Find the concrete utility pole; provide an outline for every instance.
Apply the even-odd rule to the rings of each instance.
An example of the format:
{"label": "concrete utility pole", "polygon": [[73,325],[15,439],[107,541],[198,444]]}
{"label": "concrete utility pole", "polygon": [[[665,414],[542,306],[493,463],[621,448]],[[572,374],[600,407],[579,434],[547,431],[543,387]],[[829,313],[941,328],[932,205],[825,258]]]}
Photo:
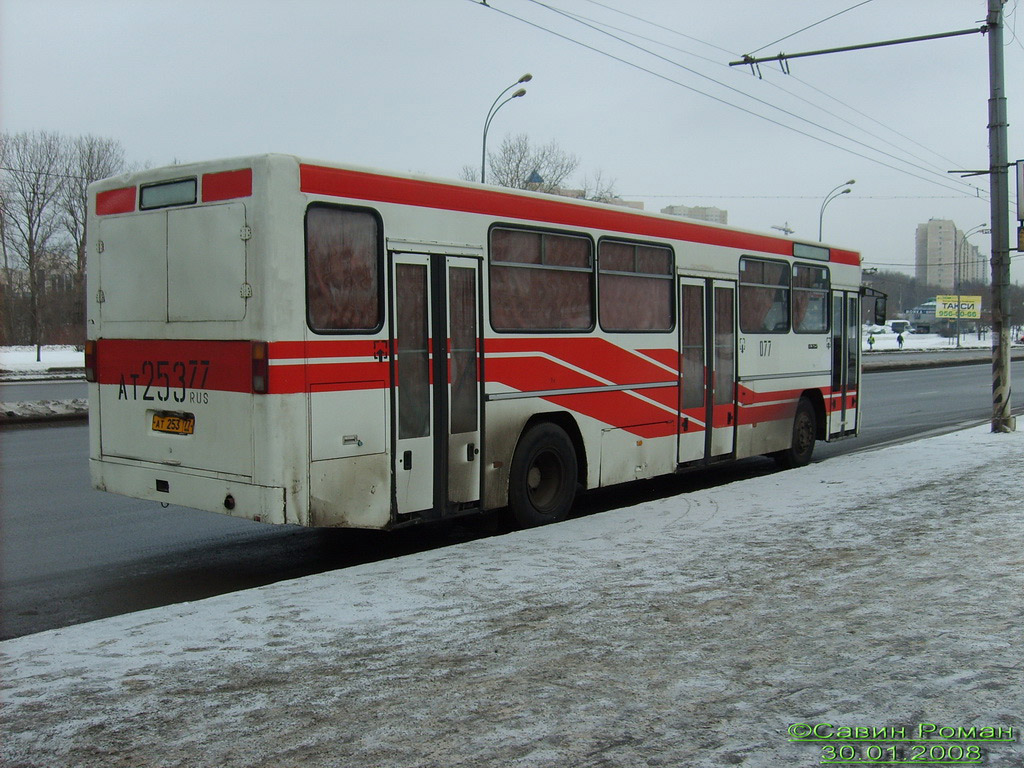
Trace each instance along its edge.
{"label": "concrete utility pole", "polygon": [[1010,264],[1009,241],[1009,201],[1008,178],[1007,125],[1003,56],[1003,7],[1005,0],[988,0],[988,13],[986,21],[989,49],[990,95],[989,101],[990,197],[991,221],[991,255],[993,330],[993,380],[992,384],[993,408],[991,427],[992,432],[1012,432],[1015,428],[1015,419],[1011,414],[1011,384],[1010,380],[1011,320],[1009,309]]}

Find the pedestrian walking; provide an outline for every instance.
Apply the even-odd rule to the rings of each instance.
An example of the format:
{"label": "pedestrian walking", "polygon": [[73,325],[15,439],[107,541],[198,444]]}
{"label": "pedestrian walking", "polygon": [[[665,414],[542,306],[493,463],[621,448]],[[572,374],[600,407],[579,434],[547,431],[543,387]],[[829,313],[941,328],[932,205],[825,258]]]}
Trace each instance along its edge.
{"label": "pedestrian walking", "polygon": [[873,334],[874,333],[870,333],[868,338],[867,340],[869,347],[869,351],[873,351],[873,346],[875,342],[875,338]]}
{"label": "pedestrian walking", "polygon": [[898,347],[901,351],[903,349],[904,343],[904,338],[902,333],[900,333],[897,337]]}

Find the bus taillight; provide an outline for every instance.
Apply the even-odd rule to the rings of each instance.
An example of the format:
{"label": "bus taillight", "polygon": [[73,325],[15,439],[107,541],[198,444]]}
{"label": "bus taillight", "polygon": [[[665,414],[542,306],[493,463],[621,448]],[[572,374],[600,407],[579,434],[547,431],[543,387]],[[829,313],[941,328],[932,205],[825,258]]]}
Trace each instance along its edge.
{"label": "bus taillight", "polygon": [[252,378],[252,392],[255,394],[266,394],[268,391],[269,369],[268,352],[268,342],[252,342],[251,346]]}
{"label": "bus taillight", "polygon": [[97,364],[98,360],[97,353],[97,342],[94,340],[86,340],[84,348],[84,355],[85,377],[88,383],[95,383],[98,377]]}

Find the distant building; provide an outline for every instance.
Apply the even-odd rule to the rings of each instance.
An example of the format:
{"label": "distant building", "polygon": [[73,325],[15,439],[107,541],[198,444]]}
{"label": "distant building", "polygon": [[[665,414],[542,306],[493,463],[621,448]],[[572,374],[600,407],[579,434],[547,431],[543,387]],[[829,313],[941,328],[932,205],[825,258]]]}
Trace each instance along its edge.
{"label": "distant building", "polygon": [[916,307],[906,312],[906,317],[919,332],[931,332],[933,327],[937,327],[936,314],[936,300],[932,298]]}
{"label": "distant building", "polygon": [[585,189],[559,188],[552,189],[552,194],[578,199],[590,199],[595,202],[617,205],[641,211],[645,209],[643,201],[631,201],[616,197],[587,198]]}
{"label": "distant building", "polygon": [[[74,269],[69,260],[58,254],[45,254],[39,255],[36,268],[37,274],[37,287],[41,293],[61,293],[73,290],[75,285],[75,276]],[[30,282],[29,271],[22,267],[1,267],[0,272],[0,285],[7,297],[26,296],[30,294]]]}
{"label": "distant building", "polygon": [[723,225],[728,225],[728,211],[719,208],[699,206],[691,207],[678,205],[676,206],[671,206],[661,209],[661,213],[720,224]]}
{"label": "distant building", "polygon": [[937,286],[951,292],[955,291],[958,271],[960,283],[986,283],[988,279],[987,258],[980,254],[978,247],[969,242],[951,220],[933,219],[917,226],[915,252],[916,278],[919,283]]}

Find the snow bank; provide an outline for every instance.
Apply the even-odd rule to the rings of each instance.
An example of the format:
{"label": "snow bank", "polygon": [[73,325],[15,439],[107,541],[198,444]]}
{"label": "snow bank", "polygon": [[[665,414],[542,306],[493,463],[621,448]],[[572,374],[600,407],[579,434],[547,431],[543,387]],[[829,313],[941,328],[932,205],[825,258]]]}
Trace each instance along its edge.
{"label": "snow bank", "polygon": [[86,418],[88,414],[88,401],[84,398],[61,400],[48,400],[24,402],[0,402],[0,425],[6,424]]}
{"label": "snow bank", "polygon": [[[976,429],[902,446],[898,466],[886,450],[850,455],[808,467],[531,530],[3,642],[0,761],[19,766],[594,766],[815,765],[822,758],[821,745],[788,742],[788,725],[803,722],[876,727],[915,725],[1024,727],[1024,680],[1020,674],[1020,626],[1024,617],[1023,434],[995,435]],[[990,746],[993,765],[1021,759],[1020,742]]]}

